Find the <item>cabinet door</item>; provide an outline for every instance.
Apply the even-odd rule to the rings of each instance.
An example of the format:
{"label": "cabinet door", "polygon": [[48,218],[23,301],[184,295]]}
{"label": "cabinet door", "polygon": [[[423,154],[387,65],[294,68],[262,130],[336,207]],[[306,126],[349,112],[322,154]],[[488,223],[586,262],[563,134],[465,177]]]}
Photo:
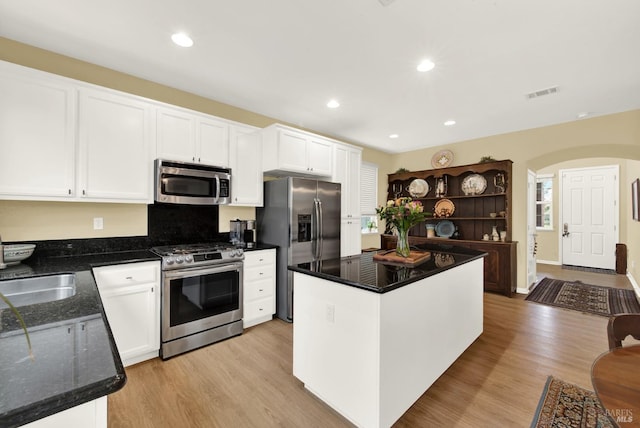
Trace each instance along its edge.
{"label": "cabinet door", "polygon": [[80,177],[78,189],[81,197],[91,199],[124,201],[145,203],[151,201],[152,174],[150,109],[147,104],[132,98],[109,92],[90,89],[80,89],[79,112],[80,161],[79,166]]}
{"label": "cabinet door", "polygon": [[142,284],[134,286],[118,288],[101,292],[104,308],[119,352],[124,365],[132,358],[159,349],[160,338],[158,334],[159,330],[159,319],[157,315],[156,300],[157,287],[153,284]]}
{"label": "cabinet door", "polygon": [[181,111],[164,108],[158,108],[156,115],[156,154],[157,158],[171,160],[189,162],[196,162],[195,137],[195,121],[194,116],[189,115]]}
{"label": "cabinet door", "polygon": [[347,213],[349,217],[356,218],[361,217],[360,206],[360,184],[361,156],[361,150],[349,150],[348,166],[348,174],[347,187],[346,191],[349,196],[347,204]]}
{"label": "cabinet door", "polygon": [[230,132],[230,166],[232,170],[232,205],[237,206],[263,206],[263,201],[262,146],[261,137],[259,133],[253,128],[242,127],[238,126],[232,126]]}
{"label": "cabinet door", "polygon": [[307,150],[307,163],[308,171],[316,175],[331,177],[333,168],[332,148],[334,146],[328,141],[312,137],[308,139]]}
{"label": "cabinet door", "polygon": [[343,257],[360,254],[361,252],[361,237],[360,218],[353,218],[349,219],[343,219],[341,222],[341,232],[340,230],[341,239],[340,243],[341,249],[340,256]]}
{"label": "cabinet door", "polygon": [[349,194],[347,186],[348,181],[349,151],[347,147],[337,145],[334,149],[334,163],[333,168],[332,181],[341,184],[341,217],[346,218],[350,216],[349,207],[350,203],[349,198]]}
{"label": "cabinet door", "polygon": [[341,218],[353,218],[360,217],[360,176],[361,152],[346,146],[335,145],[332,181],[341,183]]}
{"label": "cabinet door", "polygon": [[29,197],[34,200],[40,197],[70,197],[74,192],[75,156],[75,106],[74,91],[72,87],[43,73],[35,77],[31,71],[17,66],[1,64],[0,73],[0,153],[0,198],[13,197]]}
{"label": "cabinet door", "polygon": [[144,262],[131,264],[110,266],[95,268],[94,273],[106,315],[124,366],[142,361],[150,356],[157,356],[160,343],[160,318],[159,314],[160,300],[160,269],[159,262]]}
{"label": "cabinet door", "polygon": [[308,172],[307,161],[307,140],[304,134],[286,130],[280,130],[279,135],[278,153],[279,159],[279,168],[290,171],[296,171],[306,173]]}
{"label": "cabinet door", "polygon": [[196,124],[197,129],[196,136],[196,162],[211,165],[225,167],[229,167],[229,125],[224,122],[206,118],[198,118]]}

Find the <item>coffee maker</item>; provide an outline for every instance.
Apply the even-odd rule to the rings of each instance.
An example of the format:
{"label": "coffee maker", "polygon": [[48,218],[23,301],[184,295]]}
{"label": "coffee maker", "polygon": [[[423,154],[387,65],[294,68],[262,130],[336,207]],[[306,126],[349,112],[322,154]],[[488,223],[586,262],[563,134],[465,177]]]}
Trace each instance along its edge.
{"label": "coffee maker", "polygon": [[230,242],[237,247],[252,248],[255,246],[255,220],[243,220],[238,219],[230,221]]}

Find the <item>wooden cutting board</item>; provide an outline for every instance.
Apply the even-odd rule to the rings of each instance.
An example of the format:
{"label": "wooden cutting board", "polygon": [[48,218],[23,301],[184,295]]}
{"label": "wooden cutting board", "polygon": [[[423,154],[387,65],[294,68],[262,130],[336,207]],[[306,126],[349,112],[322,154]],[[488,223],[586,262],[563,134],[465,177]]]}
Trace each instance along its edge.
{"label": "wooden cutting board", "polygon": [[409,256],[405,258],[397,255],[394,248],[393,250],[382,251],[378,253],[373,256],[373,260],[384,263],[399,264],[407,266],[414,266],[421,263],[427,261],[431,257],[431,253],[426,251],[421,251],[411,250]]}

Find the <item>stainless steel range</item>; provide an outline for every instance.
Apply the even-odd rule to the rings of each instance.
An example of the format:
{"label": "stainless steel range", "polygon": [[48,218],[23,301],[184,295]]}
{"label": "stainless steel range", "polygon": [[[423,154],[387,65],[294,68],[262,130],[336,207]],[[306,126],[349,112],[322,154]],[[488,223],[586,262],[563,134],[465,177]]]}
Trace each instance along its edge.
{"label": "stainless steel range", "polygon": [[162,257],[161,342],[160,358],[164,359],[243,333],[242,323],[243,265],[244,252],[228,243],[186,245],[153,247],[152,251]]}

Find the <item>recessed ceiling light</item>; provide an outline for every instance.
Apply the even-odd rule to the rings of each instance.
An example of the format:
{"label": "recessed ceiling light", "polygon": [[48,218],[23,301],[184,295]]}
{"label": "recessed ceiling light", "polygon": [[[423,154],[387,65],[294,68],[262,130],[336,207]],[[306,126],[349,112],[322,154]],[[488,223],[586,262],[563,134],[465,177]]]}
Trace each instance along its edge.
{"label": "recessed ceiling light", "polygon": [[454,120],[448,120],[444,122],[444,125],[447,126],[451,126],[456,124],[456,121]]}
{"label": "recessed ceiling light", "polygon": [[334,109],[339,107],[340,105],[340,104],[337,100],[333,99],[327,103],[327,107],[330,108]]}
{"label": "recessed ceiling light", "polygon": [[424,60],[418,64],[417,69],[418,71],[422,72],[426,72],[432,70],[435,66],[435,65],[431,60],[427,59]]}
{"label": "recessed ceiling light", "polygon": [[394,139],[400,138],[399,137],[399,135],[397,134],[391,134],[390,133],[389,138]]}
{"label": "recessed ceiling light", "polygon": [[177,45],[183,47],[189,47],[193,46],[194,43],[192,39],[187,35],[183,33],[176,33],[171,36],[172,41]]}

